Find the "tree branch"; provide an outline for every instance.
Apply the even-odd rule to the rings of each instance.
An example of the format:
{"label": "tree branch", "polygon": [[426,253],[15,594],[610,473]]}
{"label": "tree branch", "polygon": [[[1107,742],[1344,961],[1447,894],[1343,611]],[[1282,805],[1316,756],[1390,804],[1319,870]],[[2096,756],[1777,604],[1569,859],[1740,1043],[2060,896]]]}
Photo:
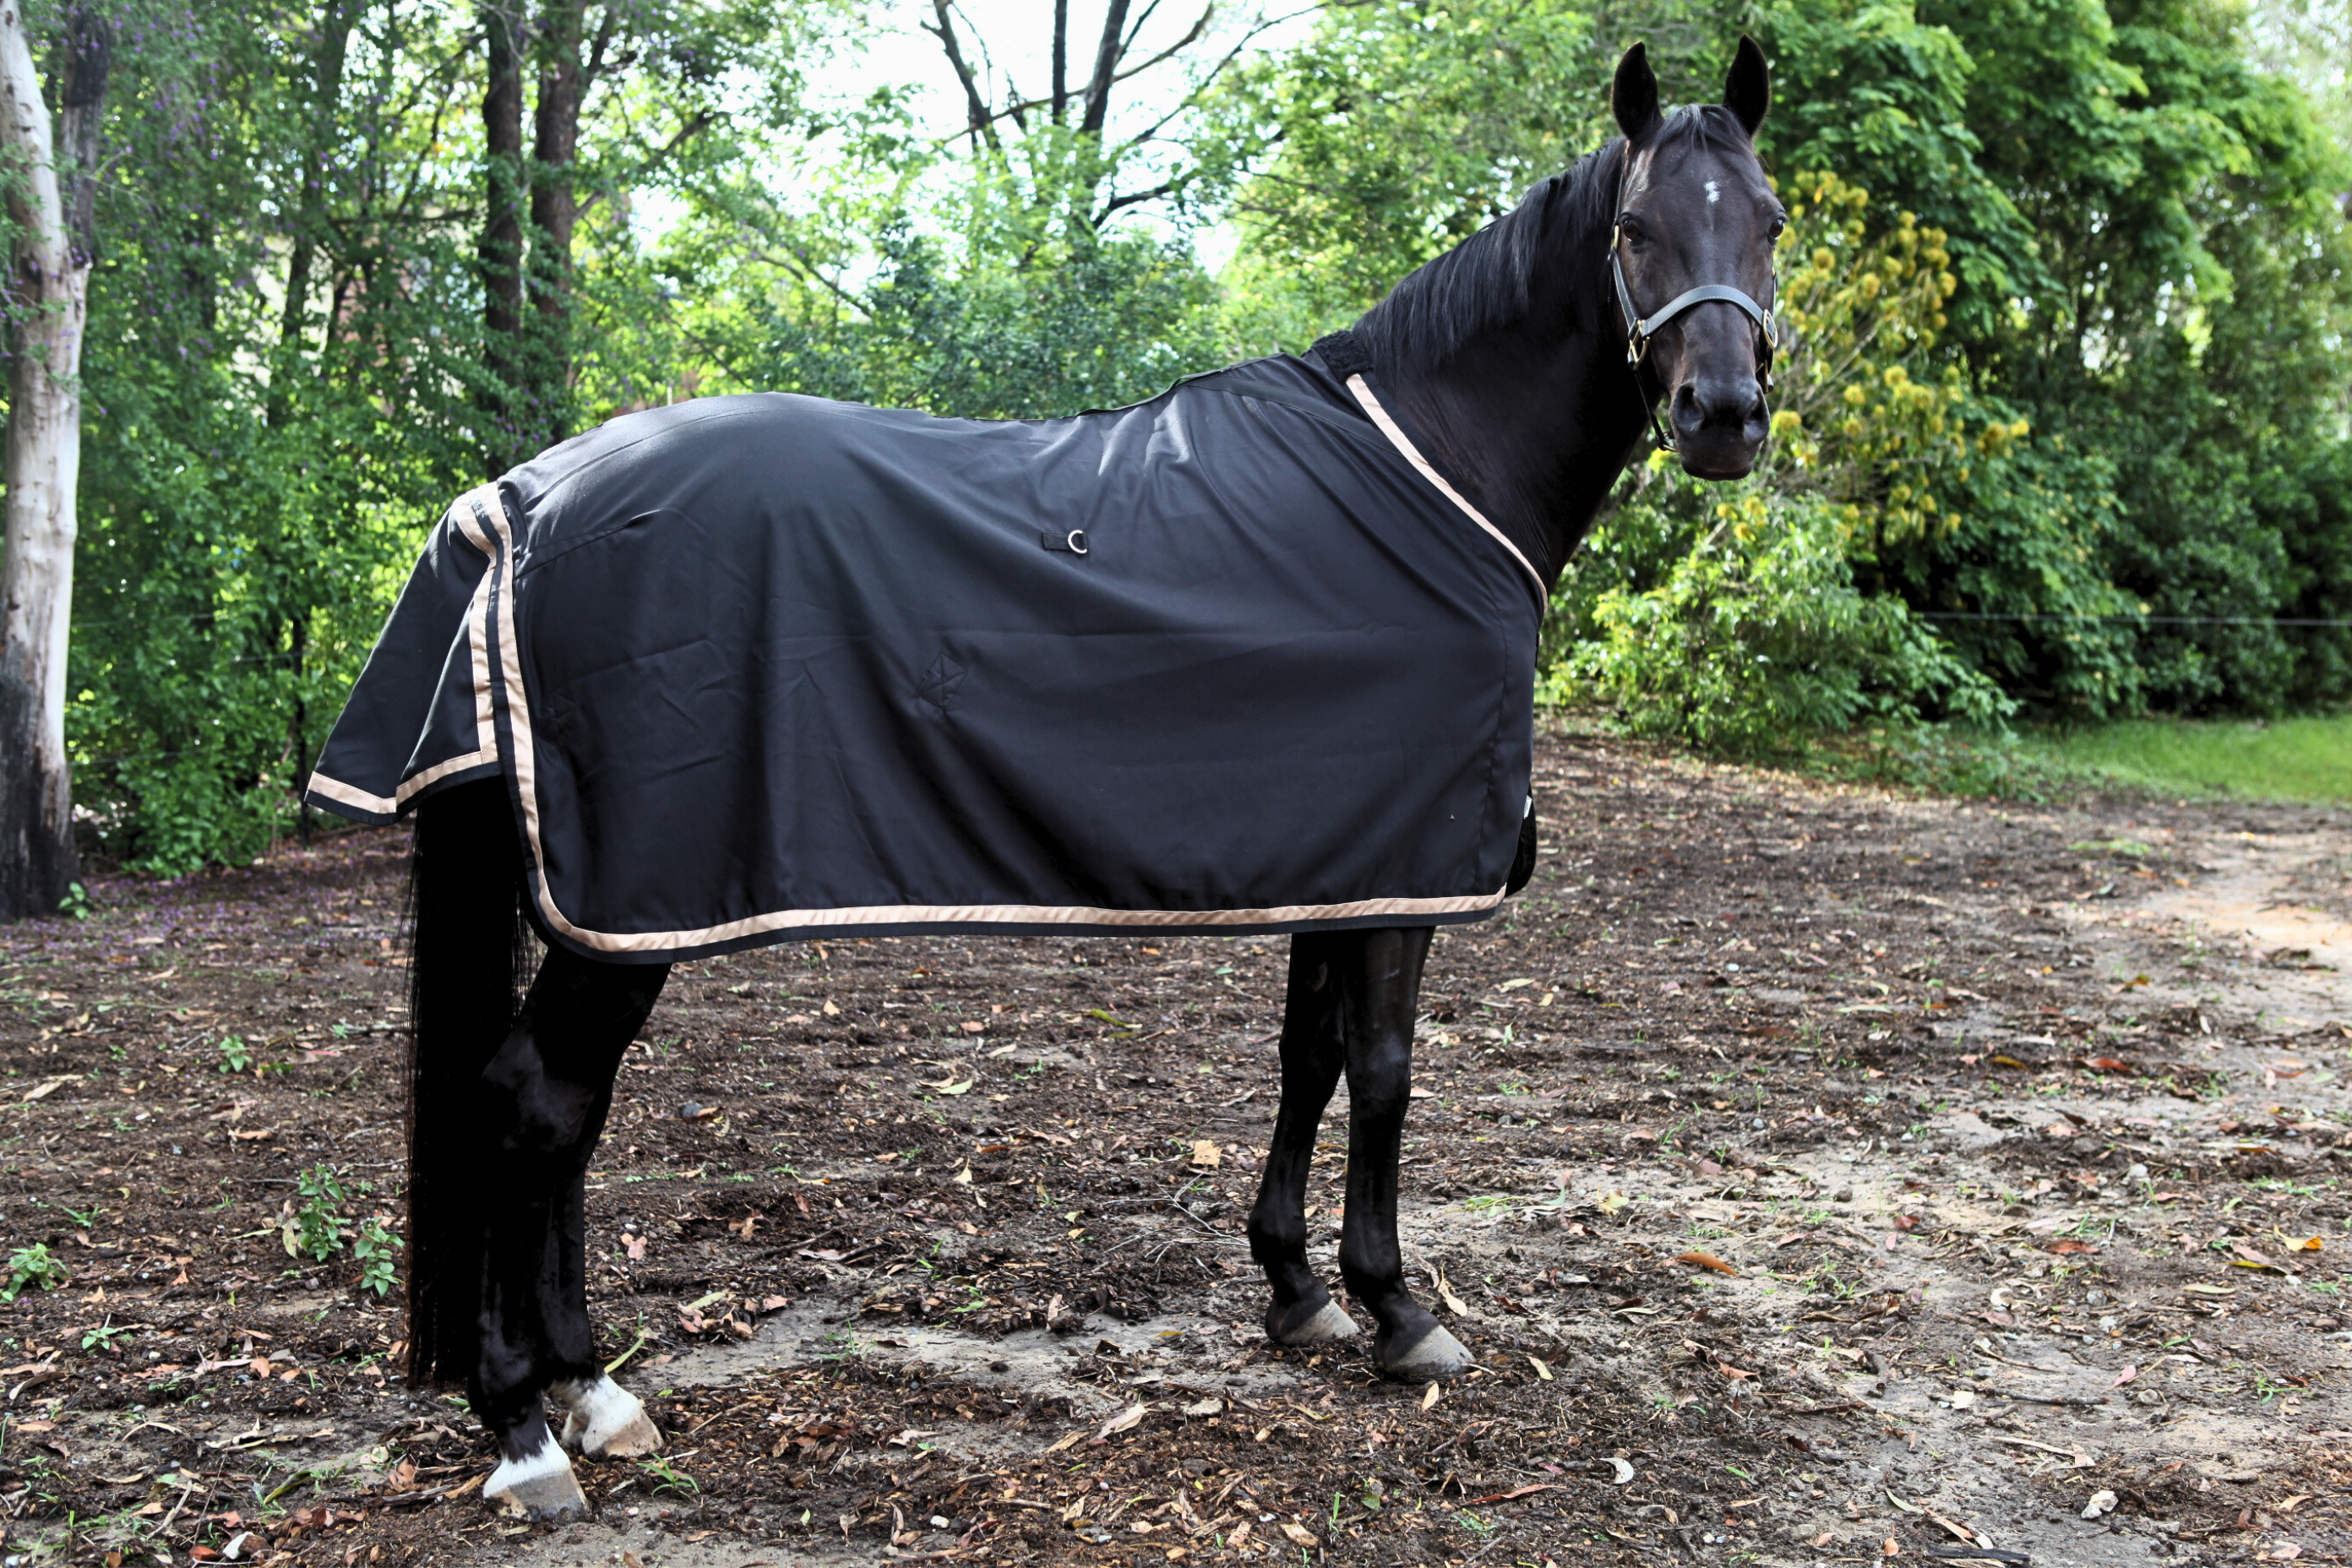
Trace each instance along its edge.
{"label": "tree branch", "polygon": [[920,24],[923,29],[939,38],[965,93],[968,110],[967,134],[978,140],[984,139],[992,150],[998,146],[991,112],[960,47],[950,12],[950,0],[932,0],[939,25]]}
{"label": "tree branch", "polygon": [[1117,75],[1130,0],[1110,0],[1097,45],[1094,68],[1087,84],[1079,130],[1084,133],[1099,137],[1107,119],[1110,89],[1118,79]]}
{"label": "tree branch", "polygon": [[1118,210],[1177,192],[1186,182],[1181,176],[1149,189],[1115,196],[1109,199],[1091,221],[1091,226],[1098,229]]}
{"label": "tree branch", "polygon": [[1067,51],[1068,0],[1055,0],[1054,27],[1051,54],[1050,103],[1053,121],[1056,125],[1065,121],[1067,104]]}
{"label": "tree branch", "polygon": [[[707,109],[698,111],[663,145],[633,169],[621,184],[632,187],[670,158],[672,154],[719,120],[718,111]],[[579,205],[577,216],[583,219],[606,194],[604,190],[594,191]]]}
{"label": "tree branch", "polygon": [[[1116,74],[1113,79],[1114,83],[1124,82],[1163,63],[1200,38],[1214,9],[1211,6],[1183,38],[1143,62]],[[1030,110],[1052,106],[1051,99],[1032,99],[1018,100],[990,114],[991,123],[1009,118],[1016,119]],[[1212,78],[1226,67],[1239,52],[1240,45],[1212,71]],[[954,139],[952,135],[936,139],[932,144],[938,146]],[[1174,117],[1172,113],[1157,123],[1154,129],[1164,125]],[[1194,95],[1188,97],[1180,109],[1191,106]],[[1264,29],[1254,29],[1250,37]],[[956,134],[969,134],[969,129]],[[1134,142],[1126,144],[1132,147]]]}

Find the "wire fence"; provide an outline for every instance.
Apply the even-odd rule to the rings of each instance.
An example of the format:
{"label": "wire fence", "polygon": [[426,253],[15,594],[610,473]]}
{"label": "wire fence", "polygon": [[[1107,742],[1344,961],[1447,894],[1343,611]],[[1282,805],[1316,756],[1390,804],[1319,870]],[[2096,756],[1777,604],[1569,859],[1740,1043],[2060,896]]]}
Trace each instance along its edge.
{"label": "wire fence", "polygon": [[2179,626],[2245,626],[2340,629],[2352,627],[2352,619],[2263,616],[2198,616],[2121,614],[2112,615],[1960,611],[1915,611],[1916,618],[1933,621],[1994,621],[2024,623],[2065,622]]}

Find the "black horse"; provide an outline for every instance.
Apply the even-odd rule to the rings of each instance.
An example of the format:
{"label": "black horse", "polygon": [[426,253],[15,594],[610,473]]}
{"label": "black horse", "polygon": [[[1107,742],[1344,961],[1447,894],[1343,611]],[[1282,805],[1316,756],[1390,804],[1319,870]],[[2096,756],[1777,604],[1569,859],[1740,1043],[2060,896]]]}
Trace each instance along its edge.
{"label": "black horse", "polygon": [[[565,1448],[591,1457],[650,1453],[662,1440],[639,1403],[599,1370],[584,1298],[583,1173],[604,1122],[621,1056],[649,1016],[672,960],[833,930],[1288,930],[1279,1115],[1248,1236],[1271,1288],[1268,1336],[1297,1347],[1358,1332],[1307,1264],[1303,1191],[1319,1121],[1343,1070],[1352,1104],[1340,1274],[1378,1327],[1372,1355],[1388,1376],[1414,1381],[1454,1375],[1472,1356],[1405,1289],[1394,1216],[1416,998],[1435,924],[1487,914],[1531,866],[1526,691],[1540,603],[1648,426],[1700,478],[1744,477],[1766,437],[1773,245],[1785,219],[1751,145],[1769,95],[1762,53],[1743,38],[1719,104],[1661,114],[1655,79],[1638,44],[1616,70],[1612,106],[1622,132],[1303,357],[1254,362],[1127,412],[995,427],[787,399],[716,399],[614,421],[462,502],[420,568],[310,785],[318,805],[381,821],[416,803],[408,1373],[416,1383],[460,1382],[501,1452],[484,1497],[541,1518],[583,1508]],[[918,845],[871,842],[855,782],[774,774],[810,748],[755,731],[796,682],[846,709],[858,665],[793,651],[833,604],[794,604],[792,629],[729,667],[692,621],[772,614],[777,594],[820,580],[861,601],[856,627],[826,647],[889,641],[895,539],[932,533],[832,535],[782,579],[742,554],[794,547],[738,526],[722,560],[694,512],[765,445],[802,442],[792,472],[839,470],[867,504],[911,487],[916,445],[983,469],[998,452],[1077,486],[1051,521],[1014,506],[959,535],[956,592],[984,597],[991,562],[1010,561],[1028,584],[1062,573],[1088,608],[1157,626],[1121,571],[1144,570],[1129,474],[1144,470],[1183,521],[1152,536],[1194,584],[1267,578],[1376,651],[1369,668],[1296,662],[1330,638],[1221,627],[1189,656],[1219,671],[1189,710],[1162,707],[1117,734],[1145,751],[1170,730],[1206,737],[1152,776],[1181,779],[1202,819],[1123,860],[1097,843],[1119,793],[1097,779],[1066,819],[1050,790],[1010,806],[967,797],[977,704],[958,710],[971,660],[945,647],[890,698],[871,743],[890,753]],[[1223,428],[1269,431],[1402,586],[1370,608],[1286,550],[1281,510],[1186,443]],[[990,644],[1077,725],[1122,722],[1127,690],[1186,691],[1150,636],[1071,640],[1014,627]],[[1299,686],[1339,722],[1346,769],[1387,780],[1356,801],[1304,751],[1270,771],[1219,722],[1269,682]],[[987,900],[772,891],[765,883],[841,839],[900,879],[956,875],[1072,892]],[[1422,716],[1436,743],[1385,733],[1380,681],[1413,679],[1455,650],[1521,668],[1477,674],[1471,735],[1490,752],[1460,767],[1445,714]],[[754,820],[706,864],[691,822],[614,868],[603,853],[654,798],[689,817]],[[398,715],[401,660],[442,672],[415,706],[436,752]],[[617,679],[657,697],[626,725],[598,705]],[[1294,773],[1349,819],[1318,837],[1318,800],[1282,795]],[[706,912],[670,909],[676,888],[737,883]],[[518,1002],[530,939],[517,900],[550,950]],[[338,759],[393,745],[399,766],[372,775]],[[722,731],[732,773],[713,771],[705,741]],[[659,795],[686,773],[701,794]],[[1481,644],[1483,616],[1509,634]],[[1381,819],[1401,800],[1419,820]]]}

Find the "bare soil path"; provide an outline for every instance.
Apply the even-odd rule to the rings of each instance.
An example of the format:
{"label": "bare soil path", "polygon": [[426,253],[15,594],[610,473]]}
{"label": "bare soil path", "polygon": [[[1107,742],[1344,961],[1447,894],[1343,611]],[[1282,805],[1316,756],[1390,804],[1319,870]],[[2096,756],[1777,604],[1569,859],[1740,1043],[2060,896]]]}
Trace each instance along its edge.
{"label": "bare soil path", "polygon": [[[1837,1562],[1924,1556],[2048,1565],[2339,1559],[2352,1541],[2352,1304],[2344,1298],[2352,1152],[2352,816],[2302,808],[2099,803],[2056,810],[1918,801],[1675,760],[1591,736],[1558,735],[1539,753],[1542,868],[1502,918],[1441,935],[1432,963],[1409,1150],[1407,1252],[1422,1291],[1483,1358],[1474,1374],[1436,1393],[1381,1383],[1360,1350],[1271,1351],[1241,1226],[1270,1123],[1284,945],[1278,939],[847,941],[683,967],[629,1064],[591,1192],[593,1291],[610,1349],[673,1438],[660,1461],[584,1467],[595,1520],[551,1531],[495,1519],[472,1494],[488,1463],[459,1402],[397,1384],[398,1298],[367,1293],[348,1242],[320,1262],[287,1247],[397,1205],[403,834],[354,834],[188,882],[100,880],[91,919],[0,928],[0,1257],[43,1244],[70,1278],[0,1306],[0,1556],[8,1562],[629,1564],[700,1568],[815,1563]],[[1345,1133],[1333,1124],[1312,1196],[1335,1244]],[[340,1201],[298,1184],[331,1164]]]}

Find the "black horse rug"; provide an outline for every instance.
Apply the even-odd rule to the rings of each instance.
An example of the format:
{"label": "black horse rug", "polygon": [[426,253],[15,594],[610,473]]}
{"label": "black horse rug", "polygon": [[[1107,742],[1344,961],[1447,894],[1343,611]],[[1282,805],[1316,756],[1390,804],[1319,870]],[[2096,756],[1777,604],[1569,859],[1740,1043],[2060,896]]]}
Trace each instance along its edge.
{"label": "black horse rug", "polygon": [[320,757],[308,799],[361,822],[388,822],[433,788],[502,773],[514,799],[536,923],[585,956],[660,963],[797,938],[949,931],[1256,931],[1474,921],[1501,902],[1528,819],[1533,668],[1544,588],[1521,552],[1422,456],[1360,374],[1343,381],[1313,354],[1257,361],[1189,381],[1131,408],[1034,422],[963,421],[776,394],[715,397],[618,417],[462,498],[434,533]]}

